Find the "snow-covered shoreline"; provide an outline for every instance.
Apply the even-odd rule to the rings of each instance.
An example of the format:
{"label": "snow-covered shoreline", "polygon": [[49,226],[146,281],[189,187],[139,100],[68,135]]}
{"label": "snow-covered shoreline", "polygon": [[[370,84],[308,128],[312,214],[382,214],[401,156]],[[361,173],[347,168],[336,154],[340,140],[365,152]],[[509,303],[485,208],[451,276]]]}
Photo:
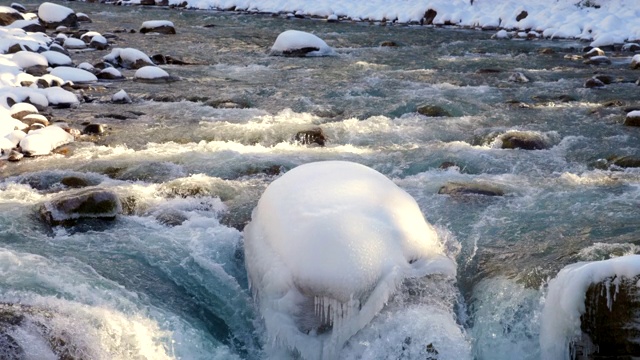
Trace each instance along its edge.
{"label": "snow-covered shoreline", "polygon": [[[532,2],[517,0],[494,1],[486,0],[375,0],[343,1],[319,0],[315,1],[293,0],[169,0],[167,5],[182,6],[193,9],[212,10],[227,10],[289,14],[303,16],[360,21],[383,21],[407,24],[414,23],[427,23],[437,25],[454,25],[463,27],[517,31],[535,30],[550,38],[573,38],[592,42],[592,46],[619,44],[640,40],[640,24],[637,20],[640,15],[640,7],[635,0],[543,0]],[[127,0],[117,2],[123,4],[141,4],[142,0]]]}

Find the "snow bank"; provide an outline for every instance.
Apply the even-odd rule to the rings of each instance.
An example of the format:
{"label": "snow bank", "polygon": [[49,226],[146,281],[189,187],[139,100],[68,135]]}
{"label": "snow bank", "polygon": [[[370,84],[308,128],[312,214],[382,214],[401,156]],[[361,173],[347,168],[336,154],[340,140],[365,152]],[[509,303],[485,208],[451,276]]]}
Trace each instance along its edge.
{"label": "snow bank", "polygon": [[290,171],[269,185],[253,212],[251,221],[245,228],[245,260],[251,287],[265,321],[270,344],[274,345],[273,352],[288,348],[298,350],[305,359],[332,359],[350,337],[368,324],[383,307],[403,279],[437,273],[455,276],[456,268],[455,263],[445,256],[435,230],[425,220],[415,200],[382,174],[360,164],[338,161],[327,161],[302,165]]}
{"label": "snow bank", "polygon": [[[540,342],[543,359],[570,359],[569,348],[570,342],[581,337],[581,316],[585,311],[585,305],[586,291],[590,285],[604,281],[608,278],[618,276],[610,285],[619,286],[620,277],[632,278],[640,273],[640,255],[630,255],[602,261],[590,262],[581,262],[570,265],[561,270],[556,277],[550,282],[541,321]],[[612,303],[613,299],[608,299],[608,303]]]}
{"label": "snow bank", "polygon": [[[433,24],[450,24],[468,27],[496,27],[512,30],[535,30],[541,32],[548,30],[548,36],[561,37],[573,37],[586,40],[598,40],[598,44],[611,41],[616,42],[640,40],[640,23],[636,20],[640,15],[640,9],[636,0],[593,0],[589,2],[600,7],[584,6],[585,1],[573,0],[540,0],[536,1],[506,0],[499,1],[477,0],[472,2],[468,0],[359,0],[338,2],[331,0],[308,1],[304,0],[186,0],[188,7],[200,9],[225,9],[234,8],[238,10],[260,11],[278,13],[294,13],[312,16],[380,21],[384,20],[405,23],[422,21],[429,9],[437,12]],[[184,0],[169,0],[170,4],[179,4]],[[517,18],[524,10],[527,14],[526,18]],[[139,3],[141,0],[132,0],[131,3]],[[605,42],[604,36],[609,36]]]}

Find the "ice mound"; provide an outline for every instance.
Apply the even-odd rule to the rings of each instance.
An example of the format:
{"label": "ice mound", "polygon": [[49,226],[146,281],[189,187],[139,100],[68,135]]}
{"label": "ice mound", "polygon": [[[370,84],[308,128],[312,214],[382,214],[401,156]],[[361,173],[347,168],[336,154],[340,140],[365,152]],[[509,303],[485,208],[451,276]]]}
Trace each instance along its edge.
{"label": "ice mound", "polygon": [[348,339],[368,324],[383,307],[403,279],[436,273],[455,276],[455,263],[445,256],[434,228],[426,222],[415,200],[383,175],[372,169],[356,163],[337,161],[326,161],[306,164],[291,170],[268,186],[252,214],[252,220],[245,228],[245,262],[252,291],[266,324],[267,336],[267,352],[275,358],[298,353],[305,359],[334,359]]}

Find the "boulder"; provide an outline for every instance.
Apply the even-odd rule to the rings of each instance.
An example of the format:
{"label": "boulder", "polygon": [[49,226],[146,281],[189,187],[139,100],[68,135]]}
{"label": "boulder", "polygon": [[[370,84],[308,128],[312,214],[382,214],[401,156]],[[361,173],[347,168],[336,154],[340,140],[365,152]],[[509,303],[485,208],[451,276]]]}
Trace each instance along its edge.
{"label": "boulder", "polygon": [[149,33],[170,34],[176,34],[176,31],[174,25],[171,21],[157,20],[150,21],[145,21],[140,28],[139,32],[143,34]]}
{"label": "boulder", "polygon": [[60,26],[65,26],[70,28],[74,28],[78,27],[78,23],[77,16],[73,10],[67,7],[49,2],[43,2],[38,9],[38,17],[44,26],[49,29],[55,29]]}
{"label": "boulder", "polygon": [[605,85],[605,83],[600,80],[596,78],[593,77],[585,81],[584,87],[587,88],[603,88]]}
{"label": "boulder", "polygon": [[536,133],[521,131],[510,131],[497,137],[501,143],[500,148],[505,149],[541,150],[548,148],[548,144],[542,136]]}
{"label": "boulder", "polygon": [[16,10],[7,7],[1,6],[3,7],[0,7],[0,20],[0,26],[6,26],[11,24],[17,20],[24,20],[24,18],[20,12]]}
{"label": "boulder", "polygon": [[93,187],[65,192],[50,200],[41,205],[40,210],[41,218],[47,223],[53,226],[61,225],[66,226],[74,225],[79,221],[85,219],[95,219],[114,220],[117,214],[121,213],[121,204],[117,195],[111,191],[104,189]]}
{"label": "boulder", "polygon": [[640,69],[640,54],[638,55],[636,55],[633,57],[630,65],[631,69]]}
{"label": "boulder", "polygon": [[417,108],[417,112],[422,115],[430,117],[451,117],[451,114],[447,111],[441,107],[436,105],[425,105]]}
{"label": "boulder", "polygon": [[304,130],[297,132],[294,138],[296,142],[299,142],[300,144],[307,145],[316,144],[320,146],[324,146],[327,139],[323,131],[320,127],[318,127],[308,130]]}
{"label": "boulder", "polygon": [[504,196],[504,190],[494,185],[486,183],[480,182],[458,183],[460,182],[448,182],[439,189],[438,194],[444,194],[454,196],[480,195],[487,196]]}
{"label": "boulder", "polygon": [[635,111],[630,111],[626,116],[625,118],[624,125],[629,126],[640,126],[640,110],[633,110]]}
{"label": "boulder", "polygon": [[611,64],[611,60],[607,57],[605,56],[597,55],[589,58],[583,61],[584,64],[591,65],[599,66],[602,65],[609,65]]}
{"label": "boulder", "polygon": [[526,18],[528,16],[528,12],[524,10],[520,12],[518,16],[516,16],[516,21],[519,21]]}
{"label": "boulder", "polygon": [[424,15],[423,22],[424,24],[429,25],[433,24],[433,22],[435,18],[437,15],[437,11],[436,11],[432,9],[428,9],[425,13]]}

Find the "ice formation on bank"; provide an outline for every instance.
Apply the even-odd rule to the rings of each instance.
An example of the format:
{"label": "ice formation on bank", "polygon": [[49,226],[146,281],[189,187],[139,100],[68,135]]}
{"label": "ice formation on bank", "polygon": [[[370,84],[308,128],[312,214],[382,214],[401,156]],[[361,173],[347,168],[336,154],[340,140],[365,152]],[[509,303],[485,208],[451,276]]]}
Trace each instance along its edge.
{"label": "ice formation on bank", "polygon": [[[570,344],[581,337],[581,316],[585,311],[585,304],[586,292],[590,285],[604,281],[608,278],[616,277],[610,285],[617,287],[621,277],[631,279],[640,274],[640,255],[630,255],[602,261],[588,262],[580,262],[564,267],[549,284],[548,294],[545,299],[545,304],[542,314],[540,335],[541,359],[570,359]],[[609,305],[616,299],[608,299]]]}
{"label": "ice formation on bank", "polygon": [[445,256],[437,235],[432,226],[426,222],[415,200],[383,175],[372,169],[356,163],[337,161],[326,161],[302,165],[288,172],[268,186],[253,212],[251,221],[245,228],[245,262],[254,296],[266,324],[268,353],[276,359],[297,352],[306,360],[335,358],[346,341],[369,323],[384,306],[401,282],[406,278],[421,277],[434,273],[455,276],[456,264]]}

